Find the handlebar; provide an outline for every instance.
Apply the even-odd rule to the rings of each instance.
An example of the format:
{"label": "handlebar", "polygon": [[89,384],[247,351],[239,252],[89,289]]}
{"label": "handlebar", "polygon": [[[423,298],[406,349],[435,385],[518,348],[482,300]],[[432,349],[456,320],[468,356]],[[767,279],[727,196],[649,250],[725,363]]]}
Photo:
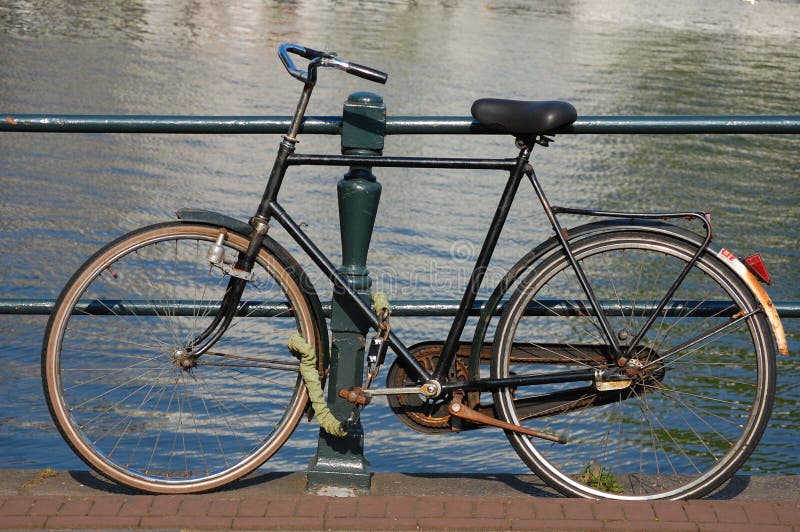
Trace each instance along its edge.
{"label": "handlebar", "polygon": [[[279,58],[291,76],[305,83],[314,83],[316,79],[316,68],[321,67],[332,67],[367,80],[383,84],[388,80],[388,74],[373,68],[358,64],[344,61],[336,57],[336,53],[329,51],[320,51],[290,43],[284,43],[278,47]],[[308,72],[297,68],[289,54],[294,54],[309,60]]]}

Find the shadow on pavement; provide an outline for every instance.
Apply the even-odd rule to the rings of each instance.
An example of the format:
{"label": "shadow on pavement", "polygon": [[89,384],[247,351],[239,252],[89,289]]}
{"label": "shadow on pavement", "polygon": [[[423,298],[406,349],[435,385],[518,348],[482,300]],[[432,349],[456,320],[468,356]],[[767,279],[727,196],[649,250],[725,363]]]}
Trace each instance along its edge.
{"label": "shadow on pavement", "polygon": [[[68,474],[76,482],[84,486],[110,494],[117,494],[138,495],[147,494],[148,492],[128,487],[114,481],[105,478],[91,471],[69,471]],[[291,475],[291,473],[283,473],[273,472],[271,473],[259,473],[253,474],[216,489],[209,491],[216,493],[240,490],[277,481]]]}

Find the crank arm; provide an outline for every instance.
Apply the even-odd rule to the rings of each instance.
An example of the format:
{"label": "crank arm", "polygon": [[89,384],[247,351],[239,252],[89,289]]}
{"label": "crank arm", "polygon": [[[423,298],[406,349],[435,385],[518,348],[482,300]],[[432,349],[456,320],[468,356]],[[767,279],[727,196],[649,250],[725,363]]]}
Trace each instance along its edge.
{"label": "crank arm", "polygon": [[534,437],[543,439],[561,444],[567,444],[566,440],[560,437],[544,433],[524,427],[508,423],[498,419],[479,412],[464,404],[457,398],[450,403],[449,409],[450,415],[473,422],[497,427]]}
{"label": "crank arm", "polygon": [[406,395],[414,395],[418,394],[427,395],[431,394],[426,392],[429,385],[424,385],[421,387],[402,387],[398,388],[368,389],[366,390],[359,387],[348,388],[339,390],[338,395],[349,402],[355,404],[369,404],[373,396]]}
{"label": "crank arm", "polygon": [[391,388],[375,389],[365,390],[365,393],[372,395],[386,396],[391,395],[397,395],[418,394],[427,395],[423,387],[402,387],[400,388]]}

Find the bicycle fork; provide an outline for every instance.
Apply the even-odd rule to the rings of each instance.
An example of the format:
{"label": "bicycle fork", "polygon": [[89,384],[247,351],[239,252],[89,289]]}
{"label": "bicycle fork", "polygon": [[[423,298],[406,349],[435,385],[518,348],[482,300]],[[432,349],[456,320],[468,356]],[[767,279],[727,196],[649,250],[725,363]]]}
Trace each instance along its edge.
{"label": "bicycle fork", "polygon": [[214,243],[209,249],[206,256],[206,260],[211,268],[218,268],[229,277],[225,293],[214,318],[209,326],[186,344],[182,364],[186,368],[194,366],[197,359],[211,348],[226,332],[238,310],[242,295],[247,283],[254,280],[253,267],[264,240],[268,227],[266,223],[260,222],[253,222],[254,231],[251,236],[247,251],[239,253],[234,261],[225,256],[223,244],[227,236],[227,231],[222,230]]}
{"label": "bicycle fork", "polygon": [[246,283],[253,280],[252,270],[269,228],[269,206],[276,198],[288,166],[288,158],[294,151],[302,121],[315,84],[316,76],[311,76],[305,83],[289,130],[280,143],[277,155],[271,171],[256,215],[251,218],[250,223],[252,230],[247,250],[239,253],[235,262],[229,262],[225,256],[222,244],[226,237],[226,232],[221,232],[215,243],[208,251],[207,259],[211,266],[219,268],[230,277],[226,291],[216,316],[210,325],[195,338],[187,343],[186,349],[192,353],[185,355],[192,363],[215,344],[225,333],[237,311]]}

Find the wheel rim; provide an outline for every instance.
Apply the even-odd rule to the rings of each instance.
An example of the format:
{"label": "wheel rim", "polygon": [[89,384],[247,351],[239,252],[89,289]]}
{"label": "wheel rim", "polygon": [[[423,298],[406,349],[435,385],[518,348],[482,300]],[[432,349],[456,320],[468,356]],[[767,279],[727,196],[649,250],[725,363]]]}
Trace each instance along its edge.
{"label": "wheel rim", "polygon": [[[770,412],[774,376],[764,319],[758,314],[691,347],[671,353],[678,345],[727,320],[731,312],[719,307],[703,317],[660,316],[644,340],[640,358],[650,375],[639,375],[626,392],[599,393],[589,389],[558,404],[562,414],[552,415],[523,408],[525,399],[544,392],[553,393],[576,385],[555,385],[548,389],[501,391],[495,397],[506,420],[565,435],[570,442],[564,446],[551,445],[512,433],[508,436],[525,463],[564,493],[591,497],[647,499],[701,496],[735,472],[756,444]],[[638,310],[620,306],[616,316],[612,310],[609,320],[620,337],[634,337],[644,319],[642,314],[657,292],[662,294],[692,254],[683,243],[666,239],[654,242],[651,235],[588,239],[575,251],[602,302],[624,301]],[[510,350],[512,341],[540,346],[547,343],[570,343],[573,353],[582,352],[580,362],[569,361],[526,364],[503,358],[492,369],[497,377],[537,370],[573,369],[577,366],[599,366],[579,344],[603,344],[595,319],[582,308],[572,317],[521,317],[528,303],[552,303],[553,298],[586,299],[570,287],[578,284],[563,258],[553,255],[521,284],[535,287],[536,299],[522,297],[512,302],[507,319],[498,327],[505,332],[499,349]],[[704,258],[675,295],[674,300],[693,301],[688,308],[696,308],[701,301],[727,299],[734,307],[752,310],[755,304],[736,280],[729,294],[718,283],[729,283],[731,274],[710,258]],[[574,406],[581,401],[609,402],[605,405],[581,409]],[[555,355],[550,358],[566,357],[563,350]]]}
{"label": "wheel rim", "polygon": [[[166,492],[198,491],[222,485],[249,472],[275,453],[294,429],[304,409],[307,397],[297,370],[298,362],[286,349],[286,340],[295,331],[315,342],[312,321],[300,291],[287,272],[269,255],[262,251],[256,269],[256,280],[248,284],[242,300],[283,303],[277,317],[254,317],[255,310],[241,310],[221,340],[195,362],[185,356],[187,344],[213,319],[208,313],[224,292],[228,277],[204,260],[208,249],[219,233],[215,228],[180,225],[142,232],[103,251],[65,293],[47,342],[46,382],[55,419],[74,449],[98,471],[139,489]],[[229,258],[248,243],[237,235],[229,235],[226,244]],[[70,317],[68,309],[91,300],[102,315],[82,311]],[[185,304],[200,311],[181,309]],[[299,309],[294,317],[289,309]]]}

